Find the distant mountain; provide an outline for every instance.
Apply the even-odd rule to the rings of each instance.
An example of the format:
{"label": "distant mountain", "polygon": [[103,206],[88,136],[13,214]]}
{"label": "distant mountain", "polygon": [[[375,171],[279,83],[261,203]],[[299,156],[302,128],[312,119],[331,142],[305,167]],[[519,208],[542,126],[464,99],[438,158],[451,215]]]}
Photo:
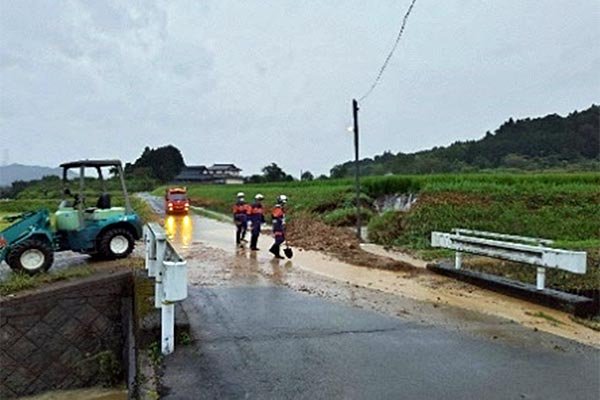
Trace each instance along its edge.
{"label": "distant mountain", "polygon": [[0,186],[10,186],[12,182],[21,180],[22,181],[27,181],[37,179],[41,179],[42,177],[51,175],[62,176],[62,169],[39,166],[34,166],[18,164],[14,163],[6,166],[0,166]]}
{"label": "distant mountain", "polygon": [[[500,126],[494,133],[488,131],[482,139],[462,142],[458,141],[446,147],[439,147],[414,153],[397,153],[385,152],[372,158],[361,159],[360,164],[362,175],[381,175],[389,173],[406,174],[461,172],[496,169],[531,170],[560,169],[583,170],[597,170],[600,160],[600,106],[593,105],[588,109],[580,112],[576,111],[564,117],[556,114],[551,114],[543,117],[514,120],[511,118]],[[354,170],[354,163],[350,161],[333,167],[330,175],[337,178],[351,176]]]}

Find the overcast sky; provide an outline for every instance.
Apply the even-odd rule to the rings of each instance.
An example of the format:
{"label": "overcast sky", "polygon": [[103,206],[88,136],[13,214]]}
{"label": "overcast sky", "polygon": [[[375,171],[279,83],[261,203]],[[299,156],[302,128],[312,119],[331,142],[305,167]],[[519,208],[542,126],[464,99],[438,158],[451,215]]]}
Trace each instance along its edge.
{"label": "overcast sky", "polygon": [[[351,135],[346,129],[351,121],[351,100],[367,91],[392,44],[410,0],[326,0],[95,1],[18,1],[0,0],[0,149],[7,148],[10,162],[55,166],[62,161],[81,158],[118,158],[132,162],[146,145],[153,147],[172,143],[181,149],[187,164],[235,163],[249,175],[268,163],[275,162],[296,176],[301,169],[321,173],[353,157]],[[600,102],[600,0],[418,0],[402,40],[378,88],[361,105],[361,156],[372,156],[386,150],[410,152],[460,140],[478,138],[510,117],[538,116],[553,112],[564,114]]]}

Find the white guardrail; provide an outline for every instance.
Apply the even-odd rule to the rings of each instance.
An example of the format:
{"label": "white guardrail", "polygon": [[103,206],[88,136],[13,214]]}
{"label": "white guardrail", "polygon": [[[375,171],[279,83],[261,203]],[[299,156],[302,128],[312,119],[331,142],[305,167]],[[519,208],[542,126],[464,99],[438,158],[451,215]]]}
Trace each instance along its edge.
{"label": "white guardrail", "polygon": [[586,252],[580,251],[570,251],[561,249],[546,247],[554,242],[551,240],[464,229],[453,229],[452,233],[436,232],[431,233],[431,246],[455,250],[455,268],[459,270],[462,266],[462,252],[480,255],[538,266],[536,284],[538,290],[543,290],[545,286],[545,268],[555,268],[583,275],[586,271]]}
{"label": "white guardrail", "polygon": [[146,246],[145,257],[145,265],[149,276],[155,278],[155,307],[161,309],[161,350],[164,355],[172,353],[175,346],[174,329],[175,325],[175,314],[174,303],[187,298],[187,262],[180,257],[176,251],[168,241],[164,230],[158,223],[149,223],[144,226],[144,241]]}

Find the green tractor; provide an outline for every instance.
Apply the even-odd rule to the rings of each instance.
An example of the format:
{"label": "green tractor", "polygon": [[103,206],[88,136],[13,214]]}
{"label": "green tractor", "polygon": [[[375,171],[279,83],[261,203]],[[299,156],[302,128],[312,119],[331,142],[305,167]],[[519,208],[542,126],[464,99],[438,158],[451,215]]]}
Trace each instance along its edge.
{"label": "green tractor", "polygon": [[[32,275],[49,269],[54,261],[54,252],[68,250],[92,255],[93,257],[110,260],[127,257],[134,250],[135,242],[142,237],[142,224],[140,218],[132,209],[125,184],[122,165],[119,160],[86,160],[61,164],[63,171],[64,196],[52,219],[47,209],[22,214],[12,218],[13,224],[0,232],[0,262],[5,260],[14,271],[21,271]],[[112,207],[111,197],[106,188],[106,183],[103,177],[103,168],[108,168],[111,172],[118,175],[125,200],[123,207]],[[102,192],[92,207],[87,204],[85,196],[85,169],[94,169],[102,186]],[[74,169],[78,175],[79,187],[77,194],[72,194],[68,186],[70,170]]]}

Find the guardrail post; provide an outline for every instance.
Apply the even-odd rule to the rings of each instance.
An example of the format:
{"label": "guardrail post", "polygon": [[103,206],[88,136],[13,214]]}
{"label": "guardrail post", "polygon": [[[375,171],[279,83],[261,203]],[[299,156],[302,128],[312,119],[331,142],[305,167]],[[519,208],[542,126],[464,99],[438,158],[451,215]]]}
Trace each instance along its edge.
{"label": "guardrail post", "polygon": [[455,269],[459,270],[462,266],[462,253],[474,254],[537,266],[536,286],[537,290],[545,290],[546,268],[554,268],[578,274],[585,274],[587,269],[587,252],[561,249],[547,246],[553,243],[551,240],[481,231],[476,231],[461,229],[452,229],[453,233],[431,232],[431,246],[455,250]]}
{"label": "guardrail post", "polygon": [[171,354],[174,350],[175,341],[174,340],[174,319],[175,314],[174,309],[174,303],[165,301],[162,303],[161,314],[161,351],[163,355]]}
{"label": "guardrail post", "polygon": [[181,301],[187,298],[187,262],[178,256],[168,258],[175,261],[169,261],[165,260],[163,263],[163,284],[162,307],[162,315],[161,319],[162,323],[161,331],[162,353],[166,355],[174,351],[175,340],[174,337],[174,302]]}
{"label": "guardrail post", "polygon": [[[455,254],[455,268],[456,270],[460,270],[462,267],[462,254],[460,251],[456,251]],[[456,233],[457,236],[460,236],[460,233]]]}
{"label": "guardrail post", "polygon": [[456,251],[455,254],[455,269],[457,270],[461,269],[462,265],[462,253],[458,251]]}
{"label": "guardrail post", "polygon": [[146,245],[145,261],[149,276],[155,278],[154,306],[161,309],[161,351],[163,355],[171,354],[175,347],[175,302],[184,300],[187,296],[187,263],[177,252],[168,241],[163,229],[160,225],[153,223],[144,226],[144,241]]}
{"label": "guardrail post", "polygon": [[538,290],[543,290],[545,287],[545,274],[546,270],[542,267],[538,267],[537,270],[536,285]]}

